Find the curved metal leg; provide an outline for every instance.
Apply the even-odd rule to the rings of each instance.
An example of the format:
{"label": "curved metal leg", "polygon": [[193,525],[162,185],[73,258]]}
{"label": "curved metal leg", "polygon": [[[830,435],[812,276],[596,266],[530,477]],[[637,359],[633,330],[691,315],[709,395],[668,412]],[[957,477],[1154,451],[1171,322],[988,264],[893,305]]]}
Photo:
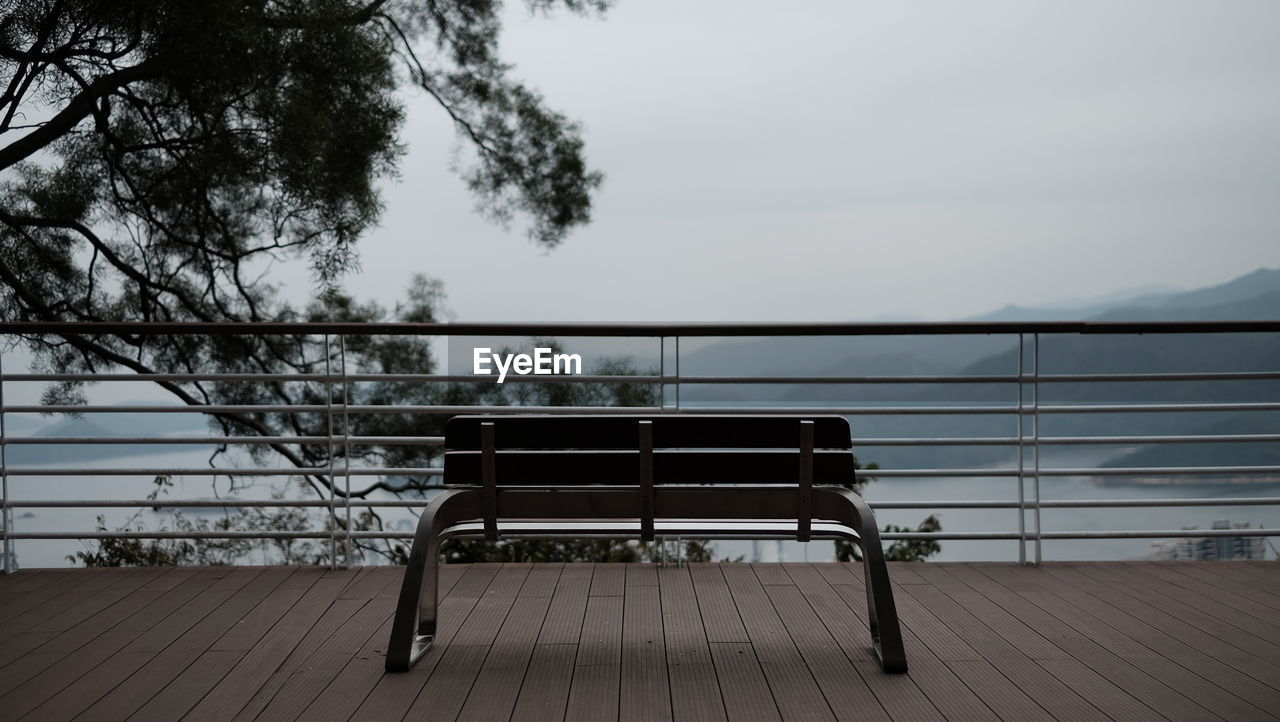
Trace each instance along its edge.
{"label": "curved metal leg", "polygon": [[859,545],[862,551],[871,635],[876,653],[880,658],[884,672],[898,673],[907,672],[907,663],[891,585],[875,519],[871,509],[860,496],[849,490],[826,486],[821,492],[838,496],[840,503],[835,511],[841,514],[838,520],[847,523],[860,534]]}
{"label": "curved metal leg", "polygon": [[420,518],[404,576],[388,645],[385,667],[388,672],[406,672],[430,647],[436,631],[440,531],[460,520],[477,517],[479,497],[475,489],[446,489],[432,499]]}

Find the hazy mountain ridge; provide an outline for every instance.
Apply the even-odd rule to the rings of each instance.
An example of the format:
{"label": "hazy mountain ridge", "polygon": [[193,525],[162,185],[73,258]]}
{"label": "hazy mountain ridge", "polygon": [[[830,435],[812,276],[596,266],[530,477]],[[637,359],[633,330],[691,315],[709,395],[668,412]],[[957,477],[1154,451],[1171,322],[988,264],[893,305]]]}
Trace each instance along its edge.
{"label": "hazy mountain ridge", "polygon": [[[1280,339],[1271,333],[1211,337],[1173,334],[1161,337],[1066,335],[1041,337],[1041,373],[1087,373],[1280,370]],[[715,348],[703,350],[721,364],[718,373],[729,375],[755,373],[828,376],[945,374],[1010,375],[1018,371],[1016,341],[1008,337],[957,336],[907,339],[882,337],[828,340],[831,351],[856,346],[858,352],[841,355],[836,361],[787,373],[771,370],[779,363],[734,364],[754,341],[725,344],[735,354],[714,354]],[[1117,300],[1097,314],[1073,316],[1064,309],[1022,309],[1012,306],[967,321],[1087,320],[1100,322],[1206,320],[1263,320],[1280,318],[1280,270],[1262,269],[1211,288]],[[847,404],[1016,403],[1018,389],[1014,383],[952,385],[872,384],[729,387],[691,388],[681,393],[684,401],[745,399],[817,405],[837,398]],[[1168,403],[1280,401],[1280,381],[1245,381],[1237,382],[1047,383],[1039,386],[1043,403]],[[1040,417],[1042,436],[1106,436],[1227,433],[1221,428],[1280,428],[1280,414],[1269,412],[1199,412],[1188,414],[1073,414]],[[878,416],[858,418],[855,439],[888,436],[1014,436],[1017,426],[1005,417],[921,416],[904,417]],[[867,447],[862,456],[888,467],[982,466],[1007,460],[1012,452],[1008,447]],[[1233,444],[1197,444],[1198,465],[1266,464],[1274,452]],[[1180,466],[1188,454],[1176,445],[1154,445],[1121,451],[1105,465],[1134,466]]]}

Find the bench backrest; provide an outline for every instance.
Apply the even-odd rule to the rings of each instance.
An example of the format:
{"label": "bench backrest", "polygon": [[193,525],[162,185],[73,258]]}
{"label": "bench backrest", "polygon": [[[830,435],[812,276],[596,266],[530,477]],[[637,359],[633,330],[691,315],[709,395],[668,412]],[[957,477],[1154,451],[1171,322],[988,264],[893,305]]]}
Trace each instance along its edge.
{"label": "bench backrest", "polygon": [[[844,417],[827,415],[796,416],[682,415],[554,415],[456,416],[446,423],[445,485],[478,485],[483,483],[482,457],[483,453],[482,424],[492,424],[494,481],[497,486],[639,485],[642,468],[642,425],[648,424],[652,454],[652,484],[797,484],[804,442],[801,435],[811,432],[812,482],[816,484],[847,484],[853,481],[854,467],[849,424]],[[807,432],[801,422],[811,422]]]}

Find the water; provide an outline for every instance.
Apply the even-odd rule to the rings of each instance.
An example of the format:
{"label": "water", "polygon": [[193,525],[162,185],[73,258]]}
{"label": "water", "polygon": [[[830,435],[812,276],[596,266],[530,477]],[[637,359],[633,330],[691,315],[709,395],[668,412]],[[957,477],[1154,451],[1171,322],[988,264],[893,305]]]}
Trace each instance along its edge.
{"label": "water", "polygon": [[[1216,519],[1251,522],[1255,526],[1275,527],[1279,523],[1277,507],[1212,506],[1192,507],[1046,509],[1041,511],[1044,530],[1178,529],[1188,525],[1207,529]],[[1042,499],[1096,499],[1238,497],[1274,495],[1277,487],[1237,486],[1156,486],[1100,485],[1088,477],[1042,477]],[[1005,477],[974,477],[951,479],[879,479],[863,487],[868,500],[1015,500],[1018,481]],[[13,499],[141,499],[153,490],[152,477],[73,476],[10,478],[9,483]],[[100,513],[111,530],[133,518],[154,530],[172,522],[168,514],[147,509],[52,509],[15,509],[16,530],[71,531],[94,529]],[[833,558],[834,548],[832,541],[796,542],[751,541],[715,541],[717,556],[751,560],[826,561]],[[1045,540],[1041,551],[1045,560],[1121,560],[1147,557],[1152,540],[1147,539]],[[945,531],[1016,531],[1016,509],[946,509],[937,511]],[[68,567],[67,555],[90,548],[93,544],[76,540],[15,540],[19,562],[23,567]],[[1016,561],[1017,542],[1006,540],[984,541],[948,540],[934,559],[948,561]],[[93,461],[98,467],[198,467],[207,465],[207,451],[185,450]],[[226,479],[191,476],[175,478],[164,499],[206,499],[225,495]],[[1109,451],[1082,448],[1045,456],[1042,467],[1089,467],[1109,456]],[[881,526],[892,524],[913,528],[930,513],[925,510],[881,510],[876,513]],[[391,529],[413,530],[414,519],[408,510],[380,510]],[[267,499],[281,481],[259,480],[235,498]],[[186,509],[186,516],[221,515],[223,511]],[[317,520],[325,513],[315,510]]]}

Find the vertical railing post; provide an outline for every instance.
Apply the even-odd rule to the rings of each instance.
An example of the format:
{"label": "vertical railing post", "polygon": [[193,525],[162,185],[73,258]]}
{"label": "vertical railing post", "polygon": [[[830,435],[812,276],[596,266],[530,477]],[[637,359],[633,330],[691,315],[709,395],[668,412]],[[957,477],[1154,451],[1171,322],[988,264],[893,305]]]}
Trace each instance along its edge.
{"label": "vertical railing post", "polygon": [[1019,333],[1018,338],[1017,392],[1017,409],[1016,413],[1018,454],[1017,492],[1018,534],[1018,560],[1020,564],[1026,564],[1026,543],[1025,478],[1024,389],[1025,357],[1025,334]]}
{"label": "vertical railing post", "polygon": [[329,523],[330,569],[336,569],[337,546],[336,542],[337,522],[335,505],[336,495],[334,456],[333,375],[332,376],[331,350],[329,334],[325,333],[324,339],[326,400],[327,444],[327,464],[329,495],[328,503]]}
{"label": "vertical railing post", "polygon": [[1033,408],[1031,429],[1032,435],[1033,470],[1034,488],[1034,519],[1035,533],[1034,540],[1035,556],[1035,564],[1039,565],[1042,560],[1041,507],[1040,480],[1040,453],[1038,417],[1039,407],[1038,373],[1039,365],[1039,333],[1032,333],[1032,382]]}
{"label": "vertical railing post", "polygon": [[681,409],[681,400],[680,396],[681,392],[680,352],[680,336],[674,337],[674,352],[675,356],[674,360],[675,372],[675,409],[678,414]]}
{"label": "vertical railing post", "polygon": [[666,412],[666,393],[665,336],[659,336],[659,397],[657,405],[660,413]]}
{"label": "vertical railing post", "polygon": [[3,535],[3,572],[7,574],[14,571],[10,536],[12,521],[11,511],[8,504],[10,496],[8,486],[5,425],[3,352],[0,352],[0,496],[0,523],[3,527],[0,531]]}
{"label": "vertical railing post", "polygon": [[353,555],[351,493],[351,470],[350,465],[351,453],[350,436],[349,399],[345,349],[345,335],[339,335],[339,365],[342,382],[342,415],[345,505],[346,514],[345,553],[345,561],[348,568],[352,566]]}

